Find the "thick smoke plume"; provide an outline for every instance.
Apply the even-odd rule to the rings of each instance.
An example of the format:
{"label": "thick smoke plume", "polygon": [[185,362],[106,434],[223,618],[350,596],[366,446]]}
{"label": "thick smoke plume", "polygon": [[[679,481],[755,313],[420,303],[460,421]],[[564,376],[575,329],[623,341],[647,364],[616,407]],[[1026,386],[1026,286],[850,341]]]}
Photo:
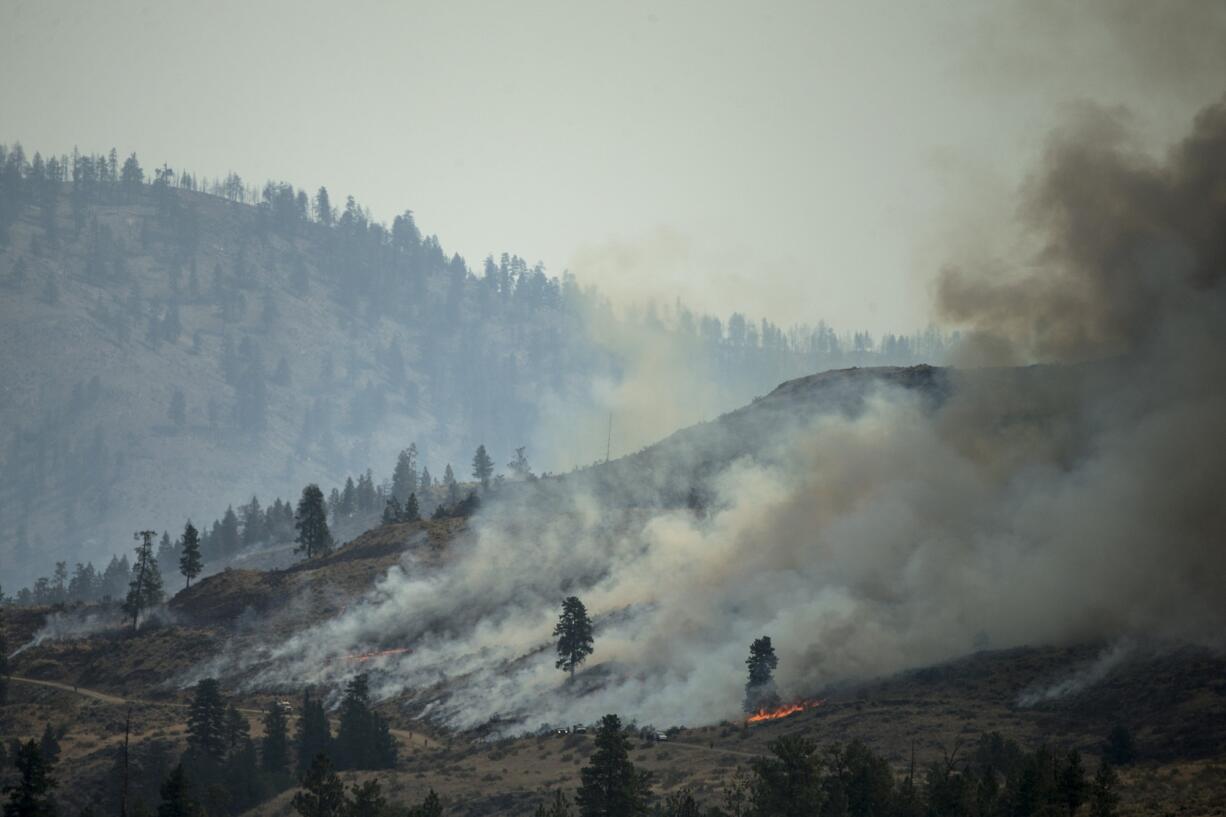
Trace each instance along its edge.
{"label": "thick smoke plume", "polygon": [[[1046,169],[1030,182],[1022,209],[1025,223],[1041,247],[1032,260],[1008,280],[971,276],[949,269],[940,281],[939,303],[946,318],[972,327],[1021,357],[1046,361],[1095,358],[1121,353],[1172,352],[1186,344],[1211,342],[1222,317],[1220,288],[1226,262],[1226,233],[1222,232],[1226,151],[1226,105],[1220,103],[1201,111],[1190,134],[1163,163],[1137,153],[1129,144],[1125,112],[1086,107],[1075,122],[1052,138],[1046,154]],[[1162,362],[1177,363],[1185,354]]]}
{"label": "thick smoke plume", "polygon": [[[641,456],[522,491],[518,500],[493,504],[438,571],[408,561],[348,612],[251,657],[212,665],[257,687],[335,681],[354,670],[344,655],[378,647],[409,646],[412,652],[369,662],[377,695],[404,696],[407,709],[452,727],[513,729],[590,719],[609,711],[657,724],[710,722],[738,714],[748,644],[768,633],[779,651],[778,685],[785,695],[805,696],[828,684],[956,657],[986,637],[993,647],[1134,637],[1186,640],[1219,647],[1226,624],[1223,486],[1226,482],[1226,406],[1222,272],[1226,257],[1226,105],[1206,109],[1163,162],[1135,153],[1113,112],[1096,111],[1057,136],[1026,192],[1025,219],[1041,249],[1006,278],[950,270],[939,288],[943,314],[971,330],[967,358],[1048,363],[1028,368],[836,374],[778,392],[735,416],[679,434]],[[596,652],[572,687],[554,667],[550,631],[563,595],[578,594],[596,616]]]}

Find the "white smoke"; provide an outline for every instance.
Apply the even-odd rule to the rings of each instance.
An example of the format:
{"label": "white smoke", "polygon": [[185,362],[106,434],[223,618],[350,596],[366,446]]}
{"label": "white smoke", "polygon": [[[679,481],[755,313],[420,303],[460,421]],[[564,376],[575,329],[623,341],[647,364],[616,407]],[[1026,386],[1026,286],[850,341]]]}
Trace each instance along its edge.
{"label": "white smoke", "polygon": [[117,629],[125,625],[122,617],[113,611],[95,611],[87,612],[70,611],[66,612],[53,612],[48,615],[43,624],[34,634],[31,639],[12,653],[9,657],[13,658],[30,649],[39,646],[45,642],[81,638],[101,632]]}
{"label": "white smoke", "polygon": [[1053,701],[1077,694],[1105,680],[1112,672],[1135,654],[1137,646],[1133,640],[1125,638],[1104,649],[1095,659],[1055,682],[1040,687],[1024,690],[1018,697],[1017,705],[1026,708]]}

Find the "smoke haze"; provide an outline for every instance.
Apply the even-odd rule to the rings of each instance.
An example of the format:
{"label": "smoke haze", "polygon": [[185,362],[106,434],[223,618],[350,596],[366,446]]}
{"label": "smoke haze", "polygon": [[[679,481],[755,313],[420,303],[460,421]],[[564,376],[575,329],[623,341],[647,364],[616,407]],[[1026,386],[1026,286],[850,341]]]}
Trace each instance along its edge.
{"label": "smoke haze", "polygon": [[[251,661],[214,665],[255,685],[332,679],[345,672],[334,659],[369,645],[406,645],[414,651],[378,665],[374,689],[384,697],[408,692],[411,711],[461,729],[499,721],[503,730],[590,719],[610,710],[656,724],[710,722],[737,714],[749,642],[769,633],[780,653],[778,684],[785,695],[802,696],[832,682],[887,673],[964,654],[984,635],[994,647],[1140,636],[1219,646],[1226,619],[1221,588],[1226,513],[1216,492],[1226,482],[1222,267],[1226,257],[1226,107],[1215,103],[1197,115],[1190,133],[1159,160],[1132,148],[1121,112],[1087,108],[1055,136],[1025,191],[1021,215],[1037,251],[1012,268],[948,269],[940,280],[939,305],[946,318],[968,328],[965,360],[1053,361],[1024,369],[929,370],[924,376],[854,372],[824,376],[816,403],[787,388],[729,418],[675,436],[654,454],[537,487],[538,499],[492,505],[438,573],[407,563],[391,573],[363,603]],[[596,618],[596,653],[572,690],[553,666],[550,630],[562,596],[579,594]],[[696,474],[708,499],[701,514],[680,503],[647,506],[625,498],[688,490],[673,477]]]}

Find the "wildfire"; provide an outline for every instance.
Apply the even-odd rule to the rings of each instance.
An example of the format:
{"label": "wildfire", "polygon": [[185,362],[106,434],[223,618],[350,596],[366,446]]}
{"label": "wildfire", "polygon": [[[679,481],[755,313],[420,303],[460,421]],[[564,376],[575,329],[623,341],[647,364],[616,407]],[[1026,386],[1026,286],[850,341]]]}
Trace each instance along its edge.
{"label": "wildfire", "polygon": [[760,709],[747,717],[747,723],[757,723],[781,719],[806,710],[820,706],[824,703],[824,699],[814,699],[784,705],[771,709]]}
{"label": "wildfire", "polygon": [[377,651],[346,656],[344,660],[355,663],[362,663],[377,659],[411,652],[410,648],[405,647],[403,648],[391,648]]}

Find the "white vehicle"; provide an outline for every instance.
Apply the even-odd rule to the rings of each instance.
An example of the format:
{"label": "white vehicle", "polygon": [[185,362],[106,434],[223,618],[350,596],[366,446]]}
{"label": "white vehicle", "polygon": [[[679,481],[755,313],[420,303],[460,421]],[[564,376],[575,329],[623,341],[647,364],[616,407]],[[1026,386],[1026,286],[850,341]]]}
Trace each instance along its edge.
{"label": "white vehicle", "polygon": [[668,741],[668,737],[667,733],[663,732],[656,732],[654,735],[654,740],[659,741]]}

